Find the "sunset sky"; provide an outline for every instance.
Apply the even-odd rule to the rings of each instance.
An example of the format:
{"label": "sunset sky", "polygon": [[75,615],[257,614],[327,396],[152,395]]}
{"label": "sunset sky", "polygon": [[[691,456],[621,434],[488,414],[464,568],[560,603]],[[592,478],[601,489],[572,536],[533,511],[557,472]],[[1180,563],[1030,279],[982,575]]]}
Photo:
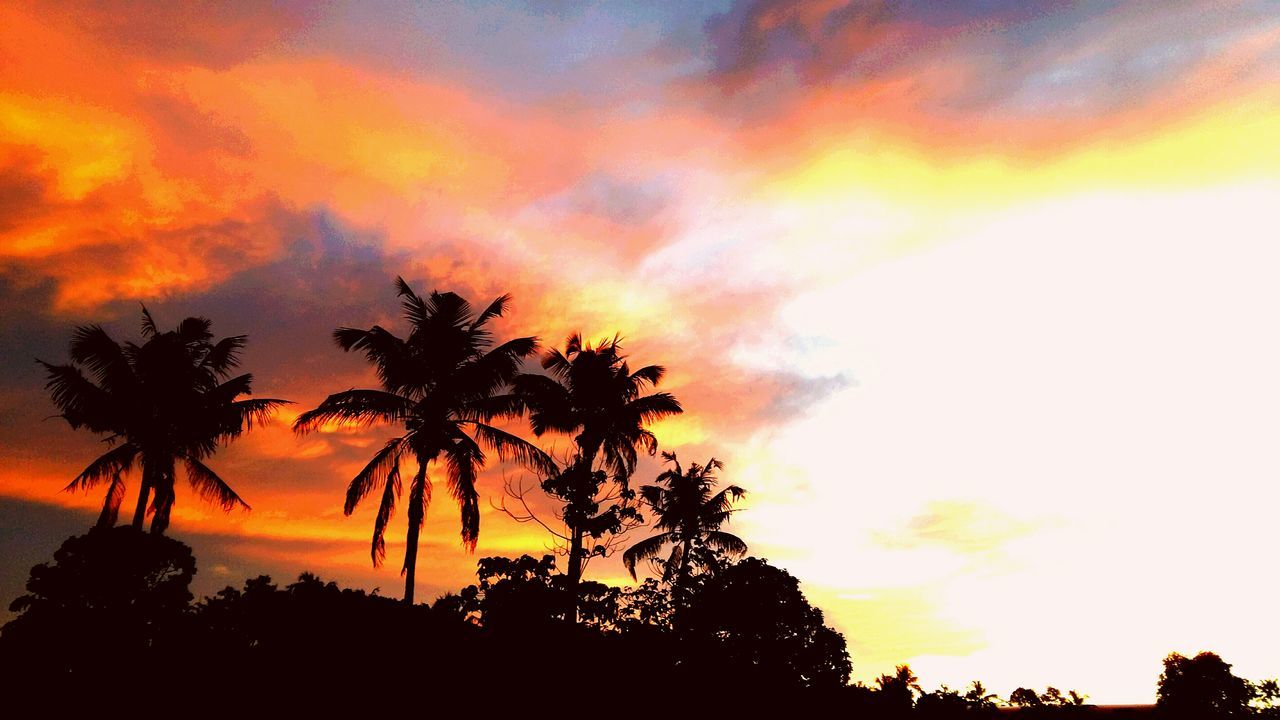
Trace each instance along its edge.
{"label": "sunset sky", "polygon": [[[168,3],[0,4],[0,604],[17,597],[30,567],[91,523],[102,498],[59,491],[103,446],[54,417],[35,358],[62,363],[75,325],[101,322],[119,339],[137,339],[140,301],[167,327],[194,313],[212,318],[216,335],[249,334],[244,361],[259,395],[297,401],[270,427],[250,433],[209,462],[254,508],[225,515],[180,486],[170,534],[196,548],[198,595],[264,572],[286,583],[301,571],[398,596],[405,518],[393,522],[385,567],[369,566],[373,506],[342,517],[344,485],[392,431],[344,429],[296,438],[288,421],[332,392],[377,382],[360,357],[341,353],[329,339],[335,326],[399,325],[393,277],[482,301],[513,294],[500,336],[621,336],[636,363],[662,363],[687,413],[654,428],[662,445],[688,461],[725,460],[724,477],[752,493],[732,527],[758,555],[791,571],[849,642],[856,678],[866,680],[908,661],[927,688],[979,679],[1003,695],[1019,685],[1077,688],[1097,702],[1151,702],[1164,655],[1213,650],[1251,679],[1280,675],[1274,558],[1280,538],[1280,10],[1275,0],[1031,0],[529,3],[355,3],[329,6]],[[457,510],[441,492],[431,509],[418,569],[421,600],[470,583],[478,556],[543,552],[549,538],[489,507],[520,468],[493,464],[482,480],[482,535],[474,556],[460,545]],[[628,582],[619,561],[593,562],[591,579]],[[635,480],[651,481],[659,464],[646,459]]]}

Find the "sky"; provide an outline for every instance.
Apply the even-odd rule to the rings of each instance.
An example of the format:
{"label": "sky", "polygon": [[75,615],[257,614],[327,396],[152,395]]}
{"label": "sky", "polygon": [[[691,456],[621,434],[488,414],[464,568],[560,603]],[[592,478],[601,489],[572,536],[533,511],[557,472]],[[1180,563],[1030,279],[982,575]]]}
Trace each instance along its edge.
{"label": "sky", "polygon": [[[166,326],[194,313],[212,318],[215,335],[248,334],[244,363],[259,395],[298,403],[209,461],[253,508],[225,514],[180,488],[170,534],[196,547],[199,595],[265,572],[285,583],[302,571],[398,596],[404,517],[391,525],[386,566],[370,567],[371,506],[342,517],[344,485],[392,430],[341,428],[297,438],[289,421],[333,392],[376,382],[363,361],[332,346],[333,327],[398,323],[393,277],[481,302],[511,292],[513,309],[497,326],[502,337],[620,336],[636,364],[660,363],[687,413],[655,427],[661,446],[687,461],[724,460],[723,478],[751,491],[731,527],[758,555],[790,571],[848,640],[856,678],[866,680],[907,661],[928,687],[980,679],[1002,695],[1019,686],[1077,688],[1098,702],[1151,702],[1164,655],[1213,650],[1251,679],[1280,675],[1273,556],[1280,528],[1280,333],[1280,234],[1280,5],[1272,1],[846,0],[647,3],[550,1],[521,3],[131,3],[0,3],[0,600],[18,596],[28,568],[92,522],[102,498],[60,490],[103,446],[55,418],[35,358],[64,363],[74,326],[100,322],[119,339],[137,339],[141,302]],[[459,541],[456,510],[442,493],[430,511],[418,568],[420,599],[471,583],[478,556],[545,552],[549,538],[485,503],[479,548],[470,556]],[[495,503],[521,468],[492,465],[482,478],[482,497]],[[589,578],[628,582],[617,558],[591,564]],[[635,480],[650,481],[660,466],[646,459]]]}

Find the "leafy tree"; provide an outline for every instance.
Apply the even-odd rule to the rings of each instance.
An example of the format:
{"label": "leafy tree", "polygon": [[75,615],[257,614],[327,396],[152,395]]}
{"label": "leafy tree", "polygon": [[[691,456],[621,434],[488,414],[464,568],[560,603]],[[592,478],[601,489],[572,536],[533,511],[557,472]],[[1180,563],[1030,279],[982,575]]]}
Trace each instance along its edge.
{"label": "leafy tree", "polygon": [[825,625],[822,611],[810,605],[792,575],[757,558],[745,558],[705,581],[693,598],[683,630],[688,645],[690,665],[705,669],[708,685],[731,681],[754,687],[805,688],[838,688],[846,685],[852,668],[843,635]]}
{"label": "leafy tree", "polygon": [[518,461],[549,474],[555,467],[551,459],[534,445],[490,424],[496,418],[518,414],[519,404],[502,392],[516,376],[523,360],[537,351],[536,337],[517,338],[493,347],[488,323],[506,312],[510,298],[504,294],[478,313],[458,294],[433,292],[426,298],[419,297],[401,277],[395,281],[410,331],[404,339],[377,325],[365,330],[342,327],[333,332],[335,341],[344,351],[362,351],[378,373],[381,389],[352,389],[329,395],[318,407],[299,416],[293,427],[302,434],[332,422],[363,424],[383,423],[403,426],[405,434],[389,439],[349,484],[343,511],[349,516],[366,496],[381,489],[381,499],[375,519],[371,553],[375,568],[385,559],[385,531],[402,491],[401,462],[406,455],[416,460],[416,470],[409,484],[408,530],[403,572],[405,579],[404,602],[413,604],[419,536],[431,498],[432,483],[428,473],[432,464],[443,464],[449,492],[459,504],[462,543],[471,551],[479,536],[480,516],[476,479],[487,460],[485,450],[494,451],[502,461]]}
{"label": "leafy tree", "polygon": [[643,628],[669,632],[673,627],[675,608],[669,592],[655,578],[648,578],[638,586],[624,589],[620,600],[619,619],[620,626],[633,632]]}
{"label": "leafy tree", "polygon": [[875,681],[877,688],[877,705],[882,711],[892,714],[903,714],[914,708],[916,696],[923,693],[918,679],[911,670],[909,665],[897,665],[893,674],[882,674]]}
{"label": "leafy tree", "polygon": [[1252,685],[1254,700],[1254,706],[1259,716],[1266,718],[1280,718],[1280,682],[1274,679],[1257,682]]}
{"label": "leafy tree", "polygon": [[1009,700],[1009,704],[1013,706],[1025,708],[1033,708],[1040,707],[1044,704],[1038,693],[1031,689],[1023,687],[1019,687],[1010,694]]}
{"label": "leafy tree", "polygon": [[675,453],[664,453],[663,458],[674,466],[657,477],[658,484],[644,486],[640,491],[642,499],[652,511],[658,533],[631,546],[623,555],[624,565],[635,579],[637,562],[656,558],[668,544],[672,548],[669,557],[661,563],[663,580],[673,585],[679,597],[686,593],[690,574],[695,564],[706,568],[714,555],[706,550],[718,551],[730,556],[742,556],[748,548],[740,538],[721,529],[735,511],[732,507],[733,502],[745,496],[746,490],[732,484],[717,492],[715,471],[724,468],[719,460],[711,458],[705,466],[693,462],[686,471],[682,468]]}
{"label": "leafy tree", "polygon": [[1202,652],[1191,659],[1175,652],[1165,658],[1163,671],[1159,679],[1157,693],[1157,708],[1165,713],[1179,717],[1227,718],[1249,715],[1252,711],[1250,703],[1254,696],[1254,689],[1248,681],[1231,673],[1231,666],[1214,653]]}
{"label": "leafy tree", "polygon": [[[517,558],[489,557],[480,559],[477,569],[478,584],[463,588],[457,596],[443,598],[436,602],[443,608],[450,608],[477,622],[486,629],[508,633],[553,632],[562,627],[558,620],[566,604],[565,595],[568,591],[564,576],[555,574],[555,556],[546,554],[538,560],[528,554]],[[599,583],[579,583],[580,624],[587,628],[608,629],[615,628],[619,613],[620,589]]]}
{"label": "leafy tree", "polygon": [[982,682],[974,680],[963,696],[970,709],[985,711],[995,709],[998,705],[999,698],[996,694],[988,692]]}
{"label": "leafy tree", "polygon": [[4,671],[69,676],[83,680],[103,670],[103,663],[132,663],[157,646],[182,618],[192,597],[187,588],[197,569],[190,548],[180,541],[128,527],[94,527],[89,533],[67,539],[55,553],[53,562],[32,567],[26,594],[14,600],[9,609],[19,614],[0,631],[0,657],[4,657]]}
{"label": "leafy tree", "polygon": [[47,387],[62,416],[74,429],[85,428],[106,437],[113,448],[96,459],[73,480],[66,490],[86,490],[106,482],[108,487],[97,525],[114,526],[126,491],[125,476],[138,464],[142,478],[132,525],[140,529],[148,512],[154,512],[150,531],[164,533],[175,501],[175,466],[182,462],[188,479],[198,494],[226,510],[249,506],[204,462],[218,448],[265,419],[286,400],[240,398],[251,393],[251,374],[233,375],[247,338],[235,335],[214,342],[208,318],[186,317],[174,331],[160,332],[148,310],[142,309],[143,345],[117,343],[98,324],[78,327],[70,344],[71,365],[55,365],[40,361],[47,372]]}
{"label": "leafy tree", "polygon": [[[597,539],[620,531],[638,518],[633,503],[635,495],[627,484],[635,469],[640,449],[656,454],[657,442],[647,425],[683,411],[678,401],[665,391],[645,394],[646,388],[658,386],[666,371],[659,365],[648,365],[632,372],[617,338],[592,346],[575,333],[568,338],[564,352],[554,348],[542,357],[542,366],[550,375],[522,374],[515,382],[516,393],[527,410],[532,429],[538,438],[549,432],[573,434],[577,453],[565,467],[549,475],[541,487],[564,504],[560,515],[567,529],[569,598],[574,601],[588,555],[584,538]],[[601,497],[602,489],[611,480],[616,491]],[[569,618],[576,618],[576,608],[570,607]]]}

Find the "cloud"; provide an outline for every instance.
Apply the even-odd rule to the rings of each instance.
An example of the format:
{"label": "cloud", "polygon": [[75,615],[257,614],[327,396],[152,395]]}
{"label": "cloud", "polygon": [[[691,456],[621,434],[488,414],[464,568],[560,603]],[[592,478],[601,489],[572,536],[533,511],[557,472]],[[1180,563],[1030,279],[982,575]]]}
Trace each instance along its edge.
{"label": "cloud", "polygon": [[760,127],[765,135],[796,134],[795,144],[811,144],[838,132],[888,131],[941,150],[956,146],[1018,154],[1061,150],[1123,127],[1130,132],[1144,132],[1230,97],[1262,89],[1273,80],[1280,25],[1265,2],[1247,1],[1210,4],[1193,0],[1165,3],[962,2],[958,3],[748,0],[707,21],[705,28],[709,57],[702,100],[712,111]]}
{"label": "cloud", "polygon": [[127,1],[123,2],[89,2],[75,8],[54,9],[44,19],[74,29],[97,41],[108,42],[125,53],[154,62],[193,64],[216,68],[225,68],[251,58],[267,49],[278,45],[292,34],[303,29],[319,16],[319,8],[306,3],[283,2],[230,4],[203,1],[174,5]]}
{"label": "cloud", "polygon": [[909,550],[937,546],[965,555],[994,553],[1007,543],[1042,529],[1043,523],[1020,519],[1005,513],[998,507],[978,502],[954,500],[935,500],[927,502],[925,511],[911,518],[900,530],[875,533],[875,540],[889,550]]}

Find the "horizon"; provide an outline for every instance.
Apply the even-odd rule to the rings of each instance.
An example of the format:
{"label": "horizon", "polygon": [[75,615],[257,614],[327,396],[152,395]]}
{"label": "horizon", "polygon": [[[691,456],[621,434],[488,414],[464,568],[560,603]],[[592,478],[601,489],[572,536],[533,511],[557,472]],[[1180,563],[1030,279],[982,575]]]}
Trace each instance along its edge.
{"label": "horizon", "polygon": [[[254,395],[296,402],[207,461],[253,508],[225,513],[180,486],[169,533],[198,550],[197,597],[264,572],[285,583],[301,572],[394,596],[405,545],[403,511],[388,529],[386,564],[370,566],[371,502],[342,517],[345,486],[392,431],[336,425],[299,437],[289,425],[330,393],[378,383],[364,358],[333,346],[337,326],[404,328],[393,280],[402,275],[417,292],[455,291],[479,307],[508,292],[513,305],[493,326],[498,340],[536,334],[548,350],[576,331],[592,341],[619,336],[633,367],[658,363],[685,412],[652,425],[660,446],[687,462],[725,461],[720,479],[750,492],[729,527],[758,556],[791,573],[848,643],[855,680],[867,681],[907,662],[926,685],[1075,688],[1098,704],[1149,704],[1166,654],[1216,652],[1246,678],[1280,675],[1280,626],[1270,622],[1265,559],[1280,539],[1271,515],[1280,500],[1280,349],[1275,218],[1280,180],[1280,13],[1269,2],[795,2],[748,0],[639,7],[623,3],[187,7],[12,4],[0,7],[0,536],[0,613],[66,535],[89,529],[103,496],[61,491],[101,450],[101,439],[57,421],[37,359],[65,364],[74,327],[100,322],[116,341],[138,340],[140,303],[167,329],[191,314],[211,318],[214,336],[248,335],[242,367],[254,375]],[[497,510],[505,482],[533,476],[494,457],[480,477],[481,536],[473,555],[460,542],[454,501],[438,492],[423,533],[416,582],[420,601],[472,583],[479,557],[544,553],[546,534]],[[634,585],[617,556],[591,562],[586,579]],[[643,456],[632,483],[653,483],[662,458]],[[571,438],[544,437],[543,449],[565,453]],[[503,425],[532,440],[525,423]]]}

